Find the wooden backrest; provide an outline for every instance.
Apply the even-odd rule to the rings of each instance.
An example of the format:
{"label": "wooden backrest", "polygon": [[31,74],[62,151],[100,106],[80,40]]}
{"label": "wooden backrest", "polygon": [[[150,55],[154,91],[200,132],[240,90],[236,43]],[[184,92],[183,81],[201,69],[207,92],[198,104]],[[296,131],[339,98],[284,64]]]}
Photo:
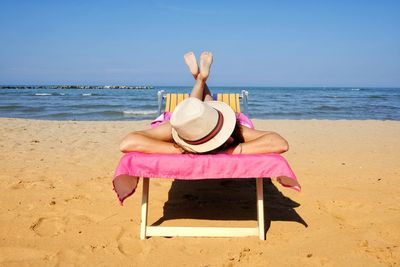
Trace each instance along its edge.
{"label": "wooden backrest", "polygon": [[[213,99],[219,101],[224,102],[230,106],[234,111],[238,113],[241,112],[240,101],[240,94],[238,93],[217,93],[213,94]],[[180,102],[189,97],[189,94],[185,93],[169,93],[165,94],[165,96],[166,101],[165,102],[165,111],[173,112],[175,108]]]}

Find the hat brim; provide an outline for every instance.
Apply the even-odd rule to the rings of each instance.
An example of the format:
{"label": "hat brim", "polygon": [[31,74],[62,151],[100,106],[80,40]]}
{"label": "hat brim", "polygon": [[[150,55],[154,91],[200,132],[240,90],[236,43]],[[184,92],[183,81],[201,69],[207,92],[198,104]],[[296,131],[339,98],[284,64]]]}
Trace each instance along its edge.
{"label": "hat brim", "polygon": [[192,145],[187,143],[180,138],[178,134],[174,128],[172,128],[172,136],[175,142],[186,150],[197,153],[202,153],[206,152],[211,151],[219,147],[226,142],[233,132],[235,127],[236,121],[236,117],[235,113],[230,106],[223,102],[217,101],[205,101],[205,103],[216,109],[222,113],[224,120],[222,128],[217,135],[205,143],[198,145]]}

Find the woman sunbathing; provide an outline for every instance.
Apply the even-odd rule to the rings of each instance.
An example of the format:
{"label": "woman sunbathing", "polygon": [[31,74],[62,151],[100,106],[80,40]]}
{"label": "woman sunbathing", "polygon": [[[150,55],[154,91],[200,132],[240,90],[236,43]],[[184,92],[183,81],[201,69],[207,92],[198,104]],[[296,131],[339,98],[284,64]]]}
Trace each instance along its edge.
{"label": "woman sunbathing", "polygon": [[217,153],[240,154],[282,153],[288,150],[288,144],[286,140],[278,134],[274,132],[257,130],[244,126],[240,117],[231,109],[229,105],[219,101],[213,101],[211,93],[206,83],[210,73],[211,65],[213,61],[213,56],[211,52],[202,52],[200,59],[200,69],[197,63],[195,56],[193,52],[188,52],[184,57],[186,63],[196,81],[189,98],[181,102],[175,109],[170,120],[163,123],[155,128],[129,133],[123,140],[120,145],[120,151],[125,152],[164,153],[178,154],[185,153]]}

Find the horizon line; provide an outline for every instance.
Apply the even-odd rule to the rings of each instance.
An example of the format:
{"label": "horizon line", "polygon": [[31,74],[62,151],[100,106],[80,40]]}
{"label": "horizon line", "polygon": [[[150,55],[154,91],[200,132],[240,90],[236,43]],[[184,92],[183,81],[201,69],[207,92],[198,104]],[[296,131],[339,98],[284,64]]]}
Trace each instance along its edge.
{"label": "horizon line", "polygon": [[[275,87],[288,88],[381,88],[396,89],[400,89],[400,85],[398,86],[366,86],[356,85],[352,86],[346,85],[325,86],[321,85],[279,85],[236,85],[232,86],[228,85],[212,85],[209,87],[219,88],[217,87],[222,87],[239,88],[243,87],[260,88],[271,88]],[[0,87],[4,87],[11,86],[15,87],[22,86],[127,86],[150,87],[193,87],[193,85],[163,85],[141,84],[125,84],[121,83],[115,84],[117,83],[109,84],[89,84],[85,83],[81,84],[74,84],[69,83],[65,84],[0,84]]]}

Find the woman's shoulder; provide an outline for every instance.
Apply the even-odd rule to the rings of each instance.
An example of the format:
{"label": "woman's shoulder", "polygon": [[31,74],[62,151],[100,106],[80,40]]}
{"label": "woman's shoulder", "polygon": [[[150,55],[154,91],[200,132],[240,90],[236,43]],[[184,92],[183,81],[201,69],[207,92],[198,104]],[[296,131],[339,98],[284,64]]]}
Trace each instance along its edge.
{"label": "woman's shoulder", "polygon": [[238,113],[236,113],[236,117],[240,125],[242,125],[252,129],[254,129],[254,125],[253,123],[248,116],[240,112]]}
{"label": "woman's shoulder", "polygon": [[160,115],[150,123],[150,127],[153,128],[154,128],[170,120],[172,113],[173,112],[164,112]]}

